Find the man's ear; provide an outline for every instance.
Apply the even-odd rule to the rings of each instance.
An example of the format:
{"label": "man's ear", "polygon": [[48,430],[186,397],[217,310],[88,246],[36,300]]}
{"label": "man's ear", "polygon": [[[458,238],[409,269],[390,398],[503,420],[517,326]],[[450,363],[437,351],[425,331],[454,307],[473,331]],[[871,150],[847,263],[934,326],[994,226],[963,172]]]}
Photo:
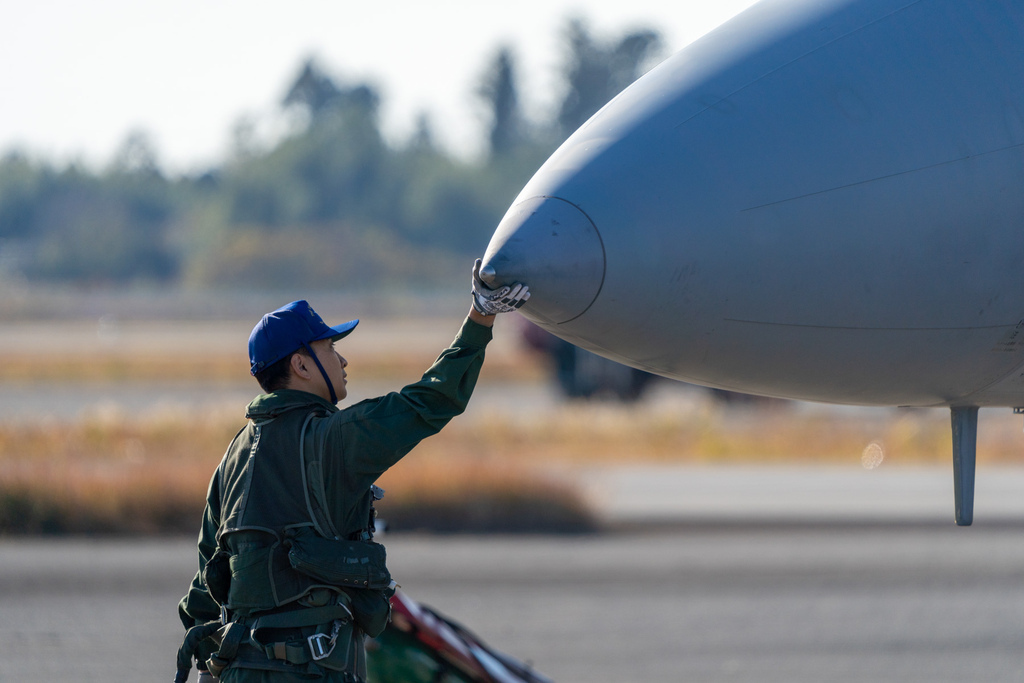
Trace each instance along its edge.
{"label": "man's ear", "polygon": [[290,358],[290,366],[293,374],[299,378],[306,380],[312,379],[312,375],[307,365],[312,361],[301,353],[295,352]]}

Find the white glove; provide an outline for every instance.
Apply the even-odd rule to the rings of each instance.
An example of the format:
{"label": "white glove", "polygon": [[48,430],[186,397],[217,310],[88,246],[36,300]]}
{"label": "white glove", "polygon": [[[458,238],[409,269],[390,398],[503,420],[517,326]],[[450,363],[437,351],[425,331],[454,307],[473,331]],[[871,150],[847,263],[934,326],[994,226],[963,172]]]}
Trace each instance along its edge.
{"label": "white glove", "polygon": [[522,306],[530,297],[528,286],[521,283],[516,283],[493,289],[489,288],[479,277],[479,271],[482,263],[481,259],[477,259],[474,264],[473,272],[472,296],[474,309],[483,315],[492,315],[514,311]]}
{"label": "white glove", "polygon": [[220,679],[215,677],[208,671],[200,670],[199,672],[198,683],[214,683]]}

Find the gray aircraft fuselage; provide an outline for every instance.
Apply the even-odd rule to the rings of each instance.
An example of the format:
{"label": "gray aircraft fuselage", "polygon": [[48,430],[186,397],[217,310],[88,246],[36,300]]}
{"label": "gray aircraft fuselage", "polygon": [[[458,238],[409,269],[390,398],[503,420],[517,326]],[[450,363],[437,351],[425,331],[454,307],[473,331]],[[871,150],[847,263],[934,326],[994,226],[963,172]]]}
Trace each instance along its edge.
{"label": "gray aircraft fuselage", "polygon": [[566,141],[528,183],[498,227],[483,260],[492,282],[527,281],[533,296],[521,312],[549,332],[606,357],[672,378],[745,393],[846,404],[967,407],[1024,405],[1024,2],[948,0],[765,0],[674,55],[621,93]]}

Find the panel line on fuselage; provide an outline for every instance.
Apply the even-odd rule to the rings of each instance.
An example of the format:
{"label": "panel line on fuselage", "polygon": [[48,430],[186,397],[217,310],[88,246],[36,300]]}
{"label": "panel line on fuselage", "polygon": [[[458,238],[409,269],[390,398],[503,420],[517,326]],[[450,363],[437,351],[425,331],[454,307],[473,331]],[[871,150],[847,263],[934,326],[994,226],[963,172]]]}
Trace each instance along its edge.
{"label": "panel line on fuselage", "polygon": [[955,159],[938,162],[915,168],[892,173],[808,193],[741,209],[740,212],[752,211],[785,203],[799,200],[840,190],[928,170],[994,154],[1024,147],[1024,142],[995,149],[967,155]]}
{"label": "panel line on fuselage", "polygon": [[880,327],[823,325],[800,323],[790,323],[730,318],[723,318],[723,322],[783,327],[841,330],[886,331],[949,331],[1015,328],[1020,325],[1021,321],[996,325],[974,326],[932,327]]}
{"label": "panel line on fuselage", "polygon": [[693,119],[698,117],[706,112],[715,108],[738,93],[791,65],[839,41],[843,40],[895,15],[921,2],[923,0],[915,0],[903,6],[895,9],[885,15],[844,33],[775,67],[737,88],[728,94],[718,99],[713,103],[704,107],[672,127],[677,129]]}

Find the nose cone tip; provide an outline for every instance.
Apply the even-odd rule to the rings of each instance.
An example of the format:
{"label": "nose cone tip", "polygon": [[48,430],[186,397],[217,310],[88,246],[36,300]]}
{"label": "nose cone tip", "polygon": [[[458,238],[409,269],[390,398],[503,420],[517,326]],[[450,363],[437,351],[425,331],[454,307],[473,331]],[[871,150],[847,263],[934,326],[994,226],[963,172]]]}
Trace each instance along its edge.
{"label": "nose cone tip", "polygon": [[[556,197],[533,197],[511,207],[499,224],[485,254],[480,274],[486,284],[495,285],[523,282],[530,287],[531,298],[522,311],[527,317],[538,321],[558,324],[574,319],[586,311],[596,298],[603,284],[605,268],[605,252],[597,228],[586,214],[572,203]],[[484,276],[485,271],[492,275],[490,281]]]}
{"label": "nose cone tip", "polygon": [[480,279],[487,285],[492,286],[496,284],[497,280],[497,274],[493,266],[489,264],[482,266],[479,272]]}

